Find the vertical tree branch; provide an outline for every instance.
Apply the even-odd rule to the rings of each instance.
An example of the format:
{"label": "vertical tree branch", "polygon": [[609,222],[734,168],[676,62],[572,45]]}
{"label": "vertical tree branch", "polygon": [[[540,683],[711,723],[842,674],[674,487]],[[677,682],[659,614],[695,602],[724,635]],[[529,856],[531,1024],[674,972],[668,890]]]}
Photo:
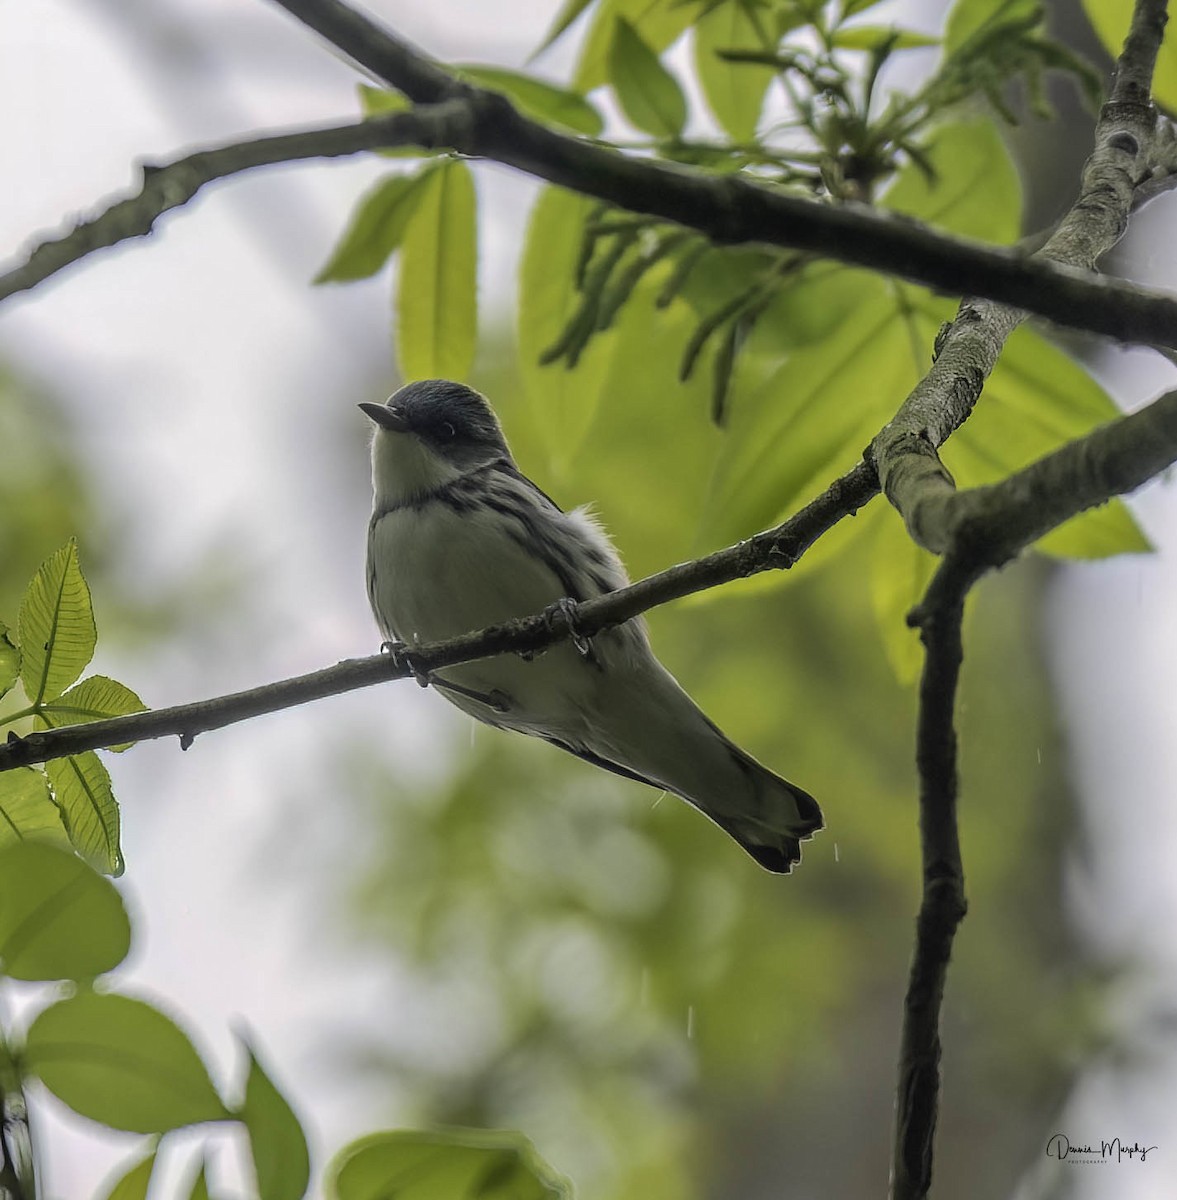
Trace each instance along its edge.
{"label": "vertical tree branch", "polygon": [[[935,365],[948,379],[948,389],[934,387],[935,368],[872,447],[886,495],[903,514],[914,539],[945,556],[923,600],[908,620],[919,627],[926,654],[920,687],[917,744],[922,872],[922,897],[903,1015],[891,1181],[891,1200],[925,1200],[931,1184],[940,1084],[940,1012],[955,933],[967,911],[957,820],[958,776],[954,711],[963,654],[961,628],[965,597],[977,578],[1027,543],[1010,532],[1024,529],[1028,539],[1041,520],[1028,511],[1021,525],[1006,518],[1033,496],[1033,484],[1078,459],[1095,495],[1118,490],[1117,460],[1089,453],[1097,443],[1134,440],[1145,421],[1164,433],[1170,405],[1164,397],[1139,421],[1126,417],[1081,441],[1077,456],[1070,446],[1003,484],[961,495],[939,463],[935,447],[966,417],[1009,333],[1025,315],[1004,305],[964,303],[951,340],[970,344],[982,330],[995,333],[983,358],[955,360],[961,347],[949,345]],[[1080,197],[1040,253],[1060,261],[1089,265],[1125,231],[1134,190],[1147,176],[1156,124],[1149,88],[1166,21],[1166,0],[1136,0],[1131,26],[1117,65],[1114,86],[1097,125],[1095,150],[1084,171]],[[1090,502],[1083,488],[1055,492],[1049,499],[1077,512]],[[1154,456],[1161,460],[1169,453],[1163,436]]]}
{"label": "vertical tree branch", "polygon": [[903,1014],[892,1172],[892,1200],[921,1200],[930,1188],[939,1093],[941,1048],[938,1022],[955,931],[966,914],[963,871],[957,824],[958,772],[954,711],[963,654],[961,631],[964,597],[970,578],[960,579],[953,562],[944,562],[928,593],[945,592],[944,598],[912,615],[912,624],[919,623],[926,657],[920,685],[916,758],[920,780],[919,819],[922,865],[922,900],[916,924],[916,938]]}

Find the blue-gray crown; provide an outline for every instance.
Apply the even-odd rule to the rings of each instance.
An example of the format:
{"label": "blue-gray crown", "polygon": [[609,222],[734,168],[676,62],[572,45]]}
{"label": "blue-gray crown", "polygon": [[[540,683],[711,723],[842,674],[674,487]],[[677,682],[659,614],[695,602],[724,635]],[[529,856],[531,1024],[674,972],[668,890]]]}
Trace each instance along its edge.
{"label": "blue-gray crown", "polygon": [[383,406],[365,404],[360,406],[376,423],[386,428],[415,434],[441,451],[466,450],[474,447],[491,448],[509,457],[509,450],[497,418],[485,397],[463,384],[443,379],[431,379],[409,383],[395,392]]}

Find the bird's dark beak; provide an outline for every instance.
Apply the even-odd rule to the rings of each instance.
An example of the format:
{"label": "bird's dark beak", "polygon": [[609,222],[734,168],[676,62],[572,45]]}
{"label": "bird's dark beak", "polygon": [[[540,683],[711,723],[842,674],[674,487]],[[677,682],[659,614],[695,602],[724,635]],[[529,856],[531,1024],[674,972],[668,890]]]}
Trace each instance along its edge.
{"label": "bird's dark beak", "polygon": [[407,431],[409,426],[401,410],[397,407],[367,402],[362,402],[357,406],[381,428],[388,431],[403,432]]}

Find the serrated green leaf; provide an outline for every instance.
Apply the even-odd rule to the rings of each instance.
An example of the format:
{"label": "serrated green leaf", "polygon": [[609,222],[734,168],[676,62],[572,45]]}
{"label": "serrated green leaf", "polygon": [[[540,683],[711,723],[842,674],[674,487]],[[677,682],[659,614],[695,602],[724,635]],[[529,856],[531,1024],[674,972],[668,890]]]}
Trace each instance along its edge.
{"label": "serrated green leaf", "polygon": [[[48,728],[68,724],[80,724],[144,711],[148,708],[134,692],[123,684],[104,675],[94,675],[86,678],[52,702],[44,705],[37,716]],[[132,742],[109,748],[118,751],[126,749]]]}
{"label": "serrated green leaf", "polygon": [[15,685],[20,673],[20,651],[8,636],[8,627],[0,621],[0,696],[4,695]]}
{"label": "serrated green leaf", "polygon": [[48,1007],[35,1019],[28,1032],[24,1058],[25,1069],[39,1078],[51,1092],[76,1112],[112,1128],[136,1133],[162,1133],[174,1128],[229,1117],[191,1040],[170,1018],[146,1002],[122,995],[84,991]]}
{"label": "serrated green leaf", "polygon": [[[1115,58],[1119,55],[1131,24],[1134,7],[1133,0],[1082,0],[1083,8],[1092,26],[1110,55]],[[1169,34],[1161,44],[1152,83],[1153,99],[1172,113],[1177,111],[1177,42],[1170,27]]]}
{"label": "serrated green leaf", "polygon": [[674,4],[661,0],[604,0],[595,14],[583,47],[571,87],[582,94],[610,81],[609,59],[615,35],[615,21],[619,18],[627,20],[653,54],[661,54],[692,25],[700,10],[699,3]]}
{"label": "serrated green leaf", "polygon": [[924,172],[911,165],[904,167],[881,201],[889,209],[909,215],[948,232],[1000,244],[1010,243],[1019,236],[1021,220],[1021,189],[1019,177],[1003,140],[992,122],[972,121],[949,124],[938,128],[926,153],[935,175],[931,181]]}
{"label": "serrated green leaf", "polygon": [[438,377],[459,380],[468,379],[473,364],[477,332],[477,253],[475,192],[470,171],[464,162],[449,159],[428,174],[401,250],[397,308],[398,324],[398,355],[402,376],[407,380]]}
{"label": "serrated green leaf", "polygon": [[540,121],[553,123],[591,137],[599,136],[603,129],[603,121],[597,109],[581,95],[525,74],[497,67],[468,64],[457,68],[460,75],[478,85],[505,95],[524,113]]}
{"label": "serrated green leaf", "polygon": [[53,801],[46,775],[43,771],[28,767],[23,767],[0,773],[0,845],[7,845],[29,839],[55,843],[65,848],[71,847],[57,806]]}
{"label": "serrated green leaf", "polygon": [[109,773],[95,753],[89,752],[49,761],[46,765],[46,772],[69,837],[75,849],[97,870],[117,876],[123,874],[124,862],[119,845],[120,825],[118,805],[113,795]]}
{"label": "serrated green leaf", "polygon": [[116,889],[67,849],[36,841],[28,841],[0,849],[0,970],[9,977],[24,980],[91,979],[116,967],[129,953],[131,932],[126,910]]}
{"label": "serrated green leaf", "polygon": [[541,192],[530,217],[520,265],[517,340],[519,367],[529,417],[519,432],[535,438],[535,451],[543,455],[554,475],[562,473],[579,452],[580,442],[595,413],[617,335],[611,330],[591,338],[574,372],[559,363],[540,365],[541,355],[556,341],[577,309],[580,297],[574,281],[586,221],[595,206],[586,198],[555,187]]}
{"label": "serrated green leaf", "polygon": [[757,26],[740,0],[729,0],[707,12],[694,27],[695,62],[699,81],[711,110],[734,141],[745,142],[753,139],[767,89],[775,75],[773,68],[751,63],[732,62],[721,58],[718,52],[725,50],[763,49]]}
{"label": "serrated green leaf", "polygon": [[628,120],[636,127],[658,138],[673,139],[680,135],[687,118],[686,100],[678,83],[630,23],[620,16],[616,21],[608,61],[609,78],[620,105]]}
{"label": "serrated green leaf", "polygon": [[309,1187],[310,1175],[309,1154],[305,1134],[295,1113],[261,1066],[252,1047],[245,1038],[240,1038],[250,1058],[244,1102],[239,1114],[248,1132],[259,1195],[267,1200],[301,1200]]}
{"label": "serrated green leaf", "polygon": [[93,656],[97,637],[89,589],[80,567],[75,539],[71,540],[43,563],[26,590],[18,619],[18,638],[22,655],[21,678],[27,696],[34,705],[56,697],[77,679]]}
{"label": "serrated green leaf", "polygon": [[552,22],[547,33],[537,49],[533,52],[530,58],[535,58],[562,36],[562,35],[595,0],[566,0]]}
{"label": "serrated green leaf", "polygon": [[104,1193],[99,1193],[103,1200],[147,1200],[152,1173],[156,1162],[157,1153],[154,1148],[147,1156],[135,1162],[122,1173]]}
{"label": "serrated green leaf", "polygon": [[416,174],[385,177],[362,197],[355,209],[343,234],[326,263],[315,277],[313,283],[354,281],[375,274],[401,245],[424,192],[428,176],[438,168],[436,164],[431,164]]}
{"label": "serrated green leaf", "polygon": [[329,1175],[329,1194],[336,1200],[428,1200],[561,1200],[571,1195],[569,1185],[542,1160],[522,1134],[456,1128],[436,1131],[393,1131],[371,1135],[347,1146],[333,1163]]}
{"label": "serrated green leaf", "polygon": [[915,31],[886,26],[857,26],[838,30],[832,37],[831,41],[836,48],[854,50],[872,50],[893,38],[892,49],[897,50],[935,46],[940,44],[940,37],[923,34]]}

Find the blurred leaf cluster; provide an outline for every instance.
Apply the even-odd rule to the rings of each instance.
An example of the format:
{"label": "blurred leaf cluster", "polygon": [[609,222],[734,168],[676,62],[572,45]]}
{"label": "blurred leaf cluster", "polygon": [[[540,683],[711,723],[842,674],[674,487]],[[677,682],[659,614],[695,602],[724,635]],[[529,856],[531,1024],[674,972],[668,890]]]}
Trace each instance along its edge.
{"label": "blurred leaf cluster", "polygon": [[[4,1115],[4,1152],[0,1159],[0,1185],[7,1195],[33,1198],[38,1192],[24,1089],[36,1080],[75,1112],[112,1130],[148,1135],[145,1145],[100,1194],[101,1200],[147,1200],[163,1141],[174,1131],[205,1126],[205,1136],[189,1166],[188,1181],[171,1195],[208,1198],[217,1148],[238,1127],[245,1135],[258,1200],[301,1200],[311,1185],[311,1165],[306,1136],[294,1111],[262,1065],[250,1037],[238,1033],[245,1074],[229,1098],[213,1082],[204,1056],[177,1022],[157,1004],[110,988],[107,975],[123,963],[131,949],[131,923],[118,890],[70,851],[35,839],[0,848],[0,985],[12,980],[40,985],[39,1001],[30,1020],[0,1026],[0,1100]],[[341,1150],[327,1170],[326,1183],[334,1200],[373,1200],[394,1194],[408,1200],[560,1200],[568,1194],[566,1185],[518,1134],[455,1129],[416,1132],[395,1130],[367,1135]]]}

